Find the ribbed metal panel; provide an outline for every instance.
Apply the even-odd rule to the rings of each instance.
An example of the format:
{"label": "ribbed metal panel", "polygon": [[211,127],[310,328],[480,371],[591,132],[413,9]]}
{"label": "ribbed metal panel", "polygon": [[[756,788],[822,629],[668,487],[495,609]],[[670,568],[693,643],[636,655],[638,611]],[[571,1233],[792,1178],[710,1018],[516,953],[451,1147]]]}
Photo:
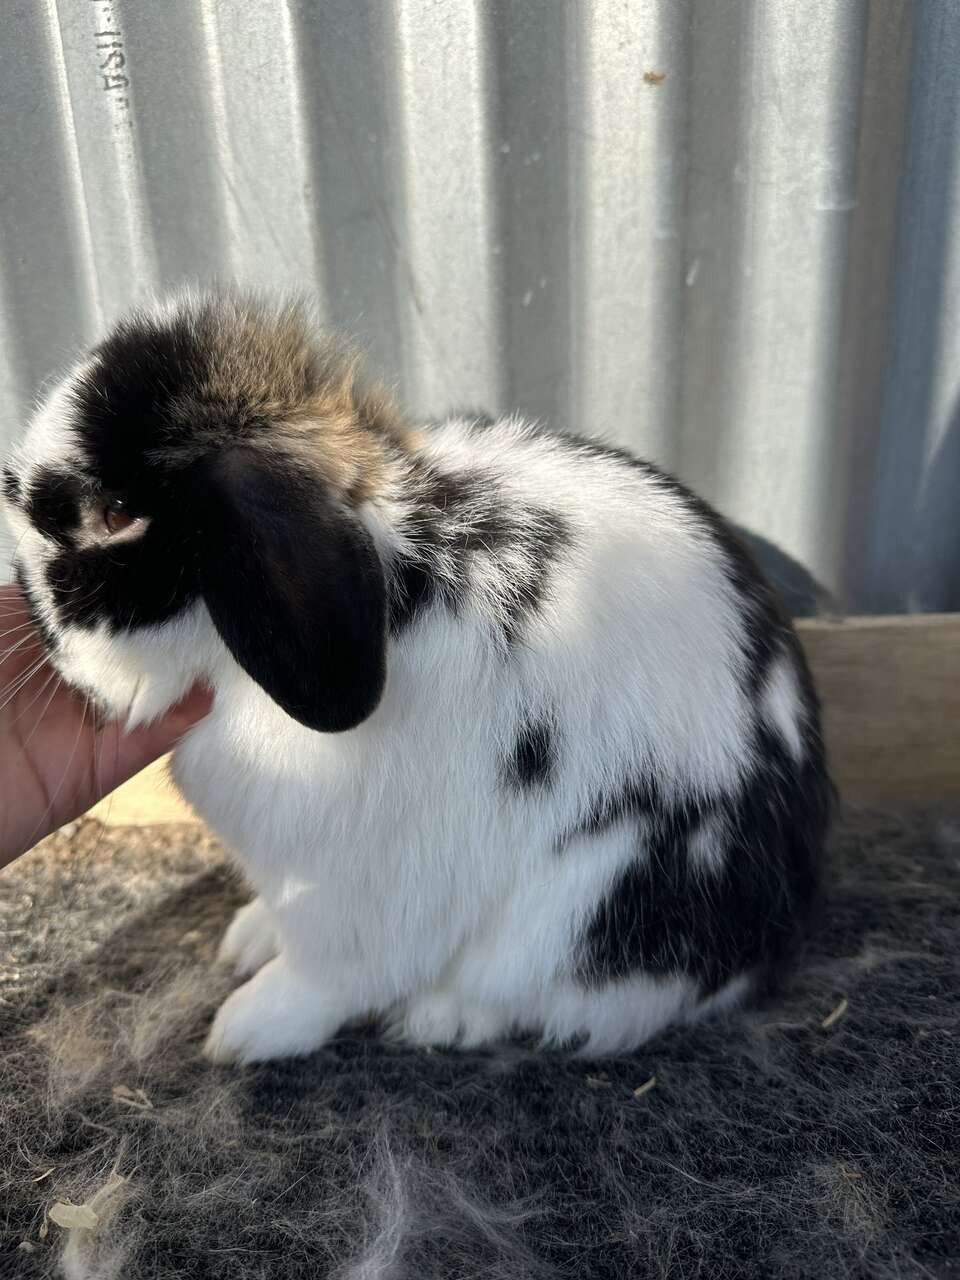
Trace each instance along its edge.
{"label": "ribbed metal panel", "polygon": [[0,48],[0,387],[3,439],[13,438],[42,381],[127,304],[163,284],[216,277],[316,290],[328,320],[355,333],[416,413],[438,414],[452,407],[519,411],[626,442],[677,471],[726,512],[798,557],[852,609],[960,609],[960,118],[960,4],[955,0],[170,0],[5,0]]}

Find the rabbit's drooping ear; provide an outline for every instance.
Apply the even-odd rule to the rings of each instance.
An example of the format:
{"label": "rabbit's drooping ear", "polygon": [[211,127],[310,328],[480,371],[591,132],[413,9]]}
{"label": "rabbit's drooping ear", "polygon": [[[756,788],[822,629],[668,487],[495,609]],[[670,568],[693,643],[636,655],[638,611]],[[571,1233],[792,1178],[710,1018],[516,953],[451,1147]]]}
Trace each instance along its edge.
{"label": "rabbit's drooping ear", "polygon": [[198,465],[193,477],[201,512],[200,588],[215,627],[237,662],[288,714],[309,728],[328,733],[354,728],[374,711],[382,694],[386,673],[386,597],[383,570],[371,538],[361,523],[326,493],[321,482],[285,472],[281,460],[240,445]]}

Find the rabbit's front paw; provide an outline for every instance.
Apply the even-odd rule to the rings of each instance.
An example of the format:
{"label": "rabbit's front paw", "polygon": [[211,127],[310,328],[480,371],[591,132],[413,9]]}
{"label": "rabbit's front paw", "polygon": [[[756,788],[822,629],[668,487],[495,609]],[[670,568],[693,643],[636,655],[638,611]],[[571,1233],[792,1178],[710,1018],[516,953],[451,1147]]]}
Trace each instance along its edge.
{"label": "rabbit's front paw", "polygon": [[310,1053],[334,1035],[349,1015],[342,1004],[327,997],[323,991],[307,985],[292,972],[282,954],[265,964],[254,977],[233,992],[218,1010],[204,1047],[204,1056],[216,1063],[235,1062],[245,1064]]}
{"label": "rabbit's front paw", "polygon": [[273,917],[259,896],[236,912],[221,942],[217,961],[230,965],[239,976],[247,977],[255,973],[279,951]]}
{"label": "rabbit's front paw", "polygon": [[426,992],[410,999],[391,1029],[392,1036],[417,1045],[439,1047],[457,1045],[462,1048],[475,1048],[503,1037],[510,1029],[508,1020],[498,1009],[463,1000],[454,991],[436,990]]}

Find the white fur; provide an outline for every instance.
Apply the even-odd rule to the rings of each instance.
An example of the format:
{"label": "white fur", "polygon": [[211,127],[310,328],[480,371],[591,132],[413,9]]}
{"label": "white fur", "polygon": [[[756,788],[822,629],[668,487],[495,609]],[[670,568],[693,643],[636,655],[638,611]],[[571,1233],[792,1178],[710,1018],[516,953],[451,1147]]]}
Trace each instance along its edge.
{"label": "white fur", "polygon": [[276,923],[269,908],[259,896],[237,911],[223,938],[218,954],[219,961],[232,967],[239,977],[249,977],[279,952],[280,944]]}
{"label": "white fur", "polygon": [[26,488],[39,467],[52,464],[69,467],[71,463],[79,463],[79,449],[73,424],[72,390],[88,363],[82,359],[55,383],[42,402],[37,405],[32,416],[29,429],[9,460]]}
{"label": "white fur", "polygon": [[[201,603],[173,623],[123,636],[68,630],[57,659],[68,678],[91,690],[132,725],[156,717],[201,676],[215,688],[214,709],[181,741],[172,774],[188,801],[234,849],[259,897],[236,916],[220,955],[249,978],[219,1010],[206,1047],[213,1059],[251,1061],[312,1050],[348,1020],[371,1012],[391,1015],[399,1033],[418,1043],[485,1042],[520,1028],[560,1042],[585,1036],[591,1052],[632,1046],[672,1021],[704,1012],[689,979],[640,976],[593,991],[574,981],[577,939],[616,877],[636,854],[636,828],[617,827],[556,852],[557,833],[571,830],[592,799],[622,778],[624,761],[636,762],[673,797],[736,789],[750,764],[749,708],[738,656],[744,621],[713,545],[672,493],[648,475],[607,461],[583,462],[518,420],[506,420],[478,434],[456,419],[428,433],[425,453],[446,469],[492,472],[505,493],[556,511],[575,535],[521,644],[506,659],[491,622],[507,608],[485,556],[476,557],[469,605],[455,617],[441,608],[426,612],[390,648],[386,691],[376,711],[359,727],[337,736],[312,732],[286,716],[228,655]],[[518,792],[503,783],[502,769],[523,715],[549,715],[562,745],[557,774],[548,793]],[[71,447],[62,387],[38,420],[20,456],[25,467],[61,460]],[[780,663],[763,694],[765,714],[796,755],[800,706],[791,671]],[[379,547],[394,547],[403,486],[396,485],[362,512]],[[53,623],[42,575],[43,539],[22,527],[27,578]],[[708,826],[695,851],[708,875],[722,853]],[[721,1007],[742,996],[747,980],[737,978],[711,1002]]]}
{"label": "white fur", "polygon": [[773,664],[766,682],[761,701],[762,711],[769,725],[780,733],[795,760],[799,762],[803,755],[803,746],[800,728],[802,721],[802,707],[795,673],[784,657]]}
{"label": "white fur", "polygon": [[[70,389],[83,367],[81,363],[54,385],[44,402],[38,405],[32,416],[28,432],[13,451],[8,462],[26,491],[40,467],[54,462],[68,470],[75,464],[78,454],[74,431],[71,425],[73,418]],[[36,531],[18,508],[6,505],[5,513],[14,543],[14,557],[23,567],[32,586],[40,587],[44,567],[55,554],[56,549]],[[51,604],[44,612],[44,619],[50,626],[55,622]]]}

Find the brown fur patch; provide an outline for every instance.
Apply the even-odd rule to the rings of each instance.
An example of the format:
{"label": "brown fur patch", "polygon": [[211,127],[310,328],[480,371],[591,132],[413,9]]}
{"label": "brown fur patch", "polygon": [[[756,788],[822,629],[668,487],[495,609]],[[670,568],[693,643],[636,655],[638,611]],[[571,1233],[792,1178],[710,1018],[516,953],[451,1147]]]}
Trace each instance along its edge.
{"label": "brown fur patch", "polygon": [[220,296],[198,320],[214,352],[211,373],[200,394],[221,404],[236,405],[248,422],[269,422],[272,428],[262,441],[263,446],[297,456],[353,506],[375,494],[387,448],[409,450],[412,439],[385,388],[365,384],[360,377],[360,357],[341,337],[319,334],[303,306],[293,303],[278,308],[259,303],[258,299]]}

